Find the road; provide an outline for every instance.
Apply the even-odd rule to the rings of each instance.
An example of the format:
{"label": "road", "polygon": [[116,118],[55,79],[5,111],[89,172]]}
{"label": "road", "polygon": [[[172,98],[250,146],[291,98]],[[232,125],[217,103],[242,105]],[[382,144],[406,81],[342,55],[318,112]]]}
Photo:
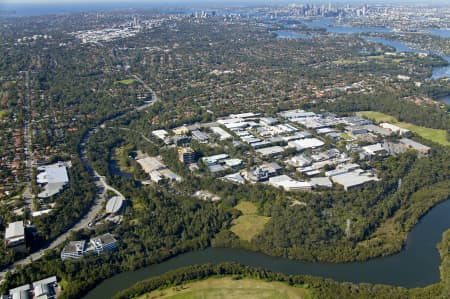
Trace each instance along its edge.
{"label": "road", "polygon": [[1,272],[0,273],[0,283],[3,279],[8,271],[14,271],[16,267],[26,265],[41,258],[45,253],[46,250],[55,248],[63,243],[68,238],[71,233],[82,229],[88,227],[89,223],[93,222],[100,211],[103,207],[106,200],[106,191],[109,190],[115,193],[119,196],[124,197],[122,193],[107,183],[105,177],[100,175],[90,164],[86,153],[86,147],[92,134],[96,132],[102,128],[106,122],[119,119],[134,111],[141,111],[154,104],[159,99],[155,93],[141,78],[136,75],[132,76],[145,87],[152,95],[152,100],[142,105],[137,107],[133,110],[126,112],[115,117],[104,121],[96,127],[90,129],[81,140],[79,150],[79,155],[87,172],[91,175],[96,185],[97,195],[88,212],[75,224],[67,231],[60,235],[47,246],[23,259],[17,261]]}
{"label": "road", "polygon": [[26,169],[26,184],[25,189],[22,195],[27,202],[28,208],[32,209],[32,202],[33,196],[31,191],[32,169],[32,159],[33,161],[32,152],[33,154],[31,131],[31,102],[32,100],[30,88],[30,76],[29,71],[24,71],[25,75],[25,81],[24,104],[23,102],[25,113],[23,130],[24,142],[25,159]]}

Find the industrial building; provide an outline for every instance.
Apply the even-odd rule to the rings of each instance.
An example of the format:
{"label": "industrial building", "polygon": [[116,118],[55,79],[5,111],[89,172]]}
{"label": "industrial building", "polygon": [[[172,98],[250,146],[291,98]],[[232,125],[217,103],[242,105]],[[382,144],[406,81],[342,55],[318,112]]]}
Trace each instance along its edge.
{"label": "industrial building", "polygon": [[222,178],[223,179],[230,182],[240,184],[245,184],[245,180],[240,173],[235,173],[227,175]]}
{"label": "industrial building", "polygon": [[371,157],[379,155],[386,155],[388,152],[387,148],[384,147],[382,143],[377,143],[375,144],[374,144],[362,147],[362,149],[367,155],[367,156]]}
{"label": "industrial building", "polygon": [[316,148],[320,147],[324,145],[324,142],[316,138],[307,138],[303,139],[291,141],[288,142],[288,146],[291,147],[295,148],[299,151],[310,148]]}
{"label": "industrial building", "polygon": [[370,174],[362,173],[357,171],[353,171],[351,172],[347,172],[335,175],[330,177],[333,182],[343,186],[346,191],[359,187],[363,185],[368,182],[374,181],[378,181],[378,179],[374,176]]}
{"label": "industrial building", "polygon": [[69,183],[69,180],[66,167],[63,163],[58,163],[50,165],[38,167],[38,171],[40,171],[37,176],[37,183],[41,185],[44,190],[40,193],[38,195],[39,198],[47,198],[57,194],[63,189],[65,185]]}
{"label": "industrial building", "polygon": [[265,157],[271,156],[283,153],[284,151],[284,149],[282,147],[278,146],[271,146],[273,147],[268,147],[257,149],[256,152],[262,156]]}
{"label": "industrial building", "polygon": [[420,156],[425,156],[429,154],[431,150],[431,148],[422,144],[407,138],[403,138],[398,141],[407,149],[412,149],[418,151]]}
{"label": "industrial building", "polygon": [[409,136],[411,135],[411,131],[407,129],[402,128],[393,124],[387,123],[380,123],[379,126],[392,132],[395,133],[399,134],[401,136]]}
{"label": "industrial building", "polygon": [[315,188],[320,187],[331,188],[332,186],[333,185],[331,180],[327,177],[313,177],[315,178],[311,178],[310,183],[314,189]]}
{"label": "industrial building", "polygon": [[228,169],[237,169],[241,167],[242,165],[242,160],[240,159],[231,158],[226,154],[219,154],[217,155],[205,157],[202,158],[202,162],[206,165],[211,173],[216,173],[224,171]]}
{"label": "industrial building", "polygon": [[248,171],[247,170],[244,174],[247,180],[255,182],[259,182],[268,180],[271,177],[275,176],[279,174],[282,168],[279,164],[278,164],[274,162],[272,163],[265,163]]}
{"label": "industrial building", "polygon": [[38,281],[36,281],[31,284],[26,284],[9,290],[9,296],[4,295],[3,297],[7,298],[16,299],[52,299],[57,298],[58,294],[59,294],[60,290],[58,285],[56,276],[52,276]]}
{"label": "industrial building", "polygon": [[136,161],[149,176],[152,181],[158,183],[164,178],[168,179],[172,181],[182,181],[182,178],[176,174],[166,167],[166,165],[162,163],[159,159],[155,157],[150,157],[145,155],[136,159]]}
{"label": "industrial building", "polygon": [[281,175],[269,178],[269,184],[276,187],[280,187],[287,191],[308,191],[312,189],[312,185],[310,183],[302,181],[297,181],[293,179],[286,175]]}
{"label": "industrial building", "polygon": [[290,110],[286,111],[278,113],[278,115],[286,119],[291,120],[293,121],[297,119],[304,118],[316,117],[317,115],[313,112],[307,112],[303,110]]}
{"label": "industrial building", "polygon": [[5,231],[5,247],[8,249],[12,249],[16,251],[22,252],[26,251],[26,242],[25,229],[22,221],[16,221],[18,222],[9,223],[9,224]]}
{"label": "industrial building", "polygon": [[[430,153],[430,148],[412,140],[404,138],[399,141],[388,141],[384,138],[391,136],[394,131],[407,135],[409,131],[390,124],[385,124],[385,128],[374,124],[369,120],[359,116],[340,117],[331,113],[320,114],[297,109],[277,113],[278,117],[264,116],[254,113],[244,113],[232,115],[218,119],[216,126],[210,127],[211,131],[219,136],[220,141],[233,138],[232,146],[242,148],[246,151],[242,157],[248,158],[256,153],[257,157],[246,161],[251,163],[250,168],[239,172],[235,171],[243,166],[243,160],[230,158],[227,153],[201,158],[202,162],[208,167],[210,173],[216,173],[235,170],[232,174],[226,173],[222,174],[221,179],[239,184],[270,181],[267,183],[290,190],[309,190],[313,188],[330,188],[335,184],[343,185],[346,190],[361,186],[367,182],[378,180],[374,172],[362,170],[359,164],[349,162],[353,159],[369,160],[375,156],[385,156],[403,153],[409,149],[417,150],[421,156]],[[193,167],[195,159],[194,154],[188,149],[179,149],[179,160]],[[200,142],[209,143],[212,136],[197,129],[191,133],[193,138]],[[342,151],[334,147],[330,147],[329,141],[335,142],[343,140],[346,150]],[[299,175],[293,174],[294,170],[309,178],[304,181],[297,181],[286,175]],[[280,157],[284,160],[285,167],[284,176],[280,174],[282,168],[276,163]],[[162,178],[161,170],[150,174],[153,180],[158,180]],[[216,144],[210,144],[217,147],[221,145],[226,149],[230,145]],[[262,161],[274,162],[261,165]],[[272,164],[278,167],[270,167]],[[360,145],[363,141],[364,146]]]}
{"label": "industrial building", "polygon": [[186,147],[184,148],[180,148],[178,149],[179,161],[185,164],[192,164],[197,162],[197,158],[198,156],[196,152],[191,148],[190,147]]}
{"label": "industrial building", "polygon": [[219,135],[219,139],[223,141],[224,140],[226,140],[232,138],[232,135],[227,132],[221,128],[219,127],[212,127],[210,128],[213,133]]}
{"label": "industrial building", "polygon": [[217,164],[220,161],[228,158],[229,156],[226,154],[219,154],[217,155],[205,157],[202,158],[203,163],[204,163],[208,166]]}
{"label": "industrial building", "polygon": [[165,140],[169,135],[169,134],[166,130],[160,129],[162,130],[154,130],[152,133],[153,135],[162,140]]}
{"label": "industrial building", "polygon": [[191,132],[193,138],[199,142],[202,143],[207,143],[209,139],[208,135],[206,133],[202,132],[199,130],[195,130]]}

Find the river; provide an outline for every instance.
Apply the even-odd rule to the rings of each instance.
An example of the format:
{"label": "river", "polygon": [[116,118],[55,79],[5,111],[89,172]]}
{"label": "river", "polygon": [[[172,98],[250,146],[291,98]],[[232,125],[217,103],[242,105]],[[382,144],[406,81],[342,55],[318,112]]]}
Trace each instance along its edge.
{"label": "river", "polygon": [[[391,40],[379,37],[371,37],[367,36],[363,38],[370,42],[380,43],[393,48],[398,52],[429,53],[438,55],[447,61],[449,65],[441,67],[437,67],[433,68],[431,78],[435,80],[443,78],[450,78],[450,56],[444,55],[443,54],[431,51],[424,51],[411,48],[407,43],[396,40]],[[354,27],[338,25],[334,24],[332,19],[320,19],[318,20],[314,20],[304,21],[303,24],[313,28],[319,28],[326,29],[328,32],[338,34],[356,34],[371,33],[375,32],[380,33],[389,33],[393,31],[389,28],[379,27]],[[282,30],[273,32],[280,38],[291,38],[302,39],[311,38],[315,35],[308,35],[302,34],[289,30]],[[423,29],[430,33],[441,37],[448,38],[450,37],[450,31],[443,29]]]}
{"label": "river", "polygon": [[409,287],[422,287],[439,281],[439,270],[440,258],[436,247],[437,243],[441,241],[442,233],[450,227],[450,199],[430,210],[413,229],[409,235],[405,248],[399,253],[391,256],[372,259],[368,261],[342,264],[314,263],[295,261],[284,258],[268,256],[260,253],[238,249],[220,248],[214,248],[182,254],[159,264],[146,267],[136,271],[122,273],[104,281],[84,297],[84,299],[110,298],[119,291],[129,287],[141,280],[160,275],[171,270],[196,264],[225,262],[229,261],[237,262],[245,265],[261,267],[273,271],[289,274],[305,274],[334,279],[340,281],[362,282],[388,284]]}

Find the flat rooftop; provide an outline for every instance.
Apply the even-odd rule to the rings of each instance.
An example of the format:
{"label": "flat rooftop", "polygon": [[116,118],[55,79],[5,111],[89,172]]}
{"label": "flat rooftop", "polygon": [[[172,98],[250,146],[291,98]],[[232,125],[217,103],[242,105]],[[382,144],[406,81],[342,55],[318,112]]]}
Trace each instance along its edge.
{"label": "flat rooftop", "polygon": [[150,172],[164,168],[165,168],[165,165],[156,158],[154,157],[143,157],[145,158],[138,159],[135,161],[139,164],[140,164],[143,169],[146,173],[150,173]]}
{"label": "flat rooftop", "polygon": [[19,221],[10,223],[6,229],[5,234],[5,239],[11,239],[20,237],[24,237],[25,233],[25,231],[24,226],[22,221]]}
{"label": "flat rooftop", "polygon": [[344,186],[344,189],[347,190],[350,188],[359,186],[371,181],[378,181],[377,177],[366,175],[368,174],[362,174],[355,172],[348,172],[340,174],[330,177],[333,182],[341,185]]}
{"label": "flat rooftop", "polygon": [[38,170],[43,170],[43,172],[39,173],[37,176],[37,183],[42,184],[46,183],[50,184],[55,183],[65,183],[69,182],[69,180],[66,167],[64,166],[50,166],[52,167],[38,168]]}

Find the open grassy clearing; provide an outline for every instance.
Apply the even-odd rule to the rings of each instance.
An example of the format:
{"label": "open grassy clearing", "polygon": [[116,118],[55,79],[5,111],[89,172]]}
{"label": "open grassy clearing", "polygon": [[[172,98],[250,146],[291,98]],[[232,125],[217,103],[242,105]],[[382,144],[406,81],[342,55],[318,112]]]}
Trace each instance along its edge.
{"label": "open grassy clearing", "polygon": [[385,56],[383,55],[376,55],[372,56],[367,56],[364,58],[371,60],[384,60],[385,58]]}
{"label": "open grassy clearing", "polygon": [[356,113],[359,116],[374,120],[377,122],[397,122],[397,120],[393,117],[389,115],[380,112],[374,111],[360,111]]}
{"label": "open grassy clearing", "polygon": [[382,113],[374,111],[361,111],[356,113],[358,116],[362,116],[376,121],[377,122],[387,122],[392,123],[400,127],[407,129],[411,131],[415,134],[423,138],[442,145],[446,146],[450,146],[450,141],[447,140],[447,132],[444,130],[423,127],[408,123],[404,122],[400,122],[395,118],[389,115]]}
{"label": "open grassy clearing", "polygon": [[244,215],[257,214],[257,207],[254,203],[247,201],[243,201],[234,207],[243,213]]}
{"label": "open grassy clearing", "polygon": [[359,63],[359,61],[358,60],[346,59],[341,59],[339,60],[333,61],[333,64],[338,65],[347,65]]}
{"label": "open grassy clearing", "polygon": [[204,280],[198,281],[175,287],[162,290],[156,290],[138,297],[138,299],[160,299],[164,298],[177,299],[207,299],[239,299],[243,298],[248,299],[293,299],[310,298],[310,292],[306,289],[299,287],[293,287],[281,282],[268,282],[261,280],[244,278],[236,280],[226,276],[221,278],[211,278]]}
{"label": "open grassy clearing", "polygon": [[256,235],[262,231],[265,225],[270,219],[270,217],[263,216],[257,215],[257,208],[255,204],[247,201],[242,201],[244,202],[239,203],[235,208],[241,211],[244,214],[239,217],[233,221],[232,226],[230,230],[237,235],[240,239],[248,241],[252,240]]}
{"label": "open grassy clearing", "polygon": [[130,85],[134,83],[136,81],[133,79],[123,79],[125,80],[115,81],[114,83],[115,85],[119,84],[126,85]]}
{"label": "open grassy clearing", "polygon": [[124,147],[119,147],[114,149],[113,159],[117,161],[120,171],[126,172],[129,173],[133,173],[134,170],[127,155],[125,151],[129,152],[127,151],[129,150]]}
{"label": "open grassy clearing", "polygon": [[1,110],[0,108],[0,119],[1,119],[7,116],[8,115],[8,111],[6,110]]}
{"label": "open grassy clearing", "polygon": [[395,125],[408,129],[414,133],[420,136],[425,139],[432,141],[445,146],[450,146],[450,141],[447,140],[447,132],[444,130],[435,129],[418,126],[408,123],[403,122],[399,122]]}

